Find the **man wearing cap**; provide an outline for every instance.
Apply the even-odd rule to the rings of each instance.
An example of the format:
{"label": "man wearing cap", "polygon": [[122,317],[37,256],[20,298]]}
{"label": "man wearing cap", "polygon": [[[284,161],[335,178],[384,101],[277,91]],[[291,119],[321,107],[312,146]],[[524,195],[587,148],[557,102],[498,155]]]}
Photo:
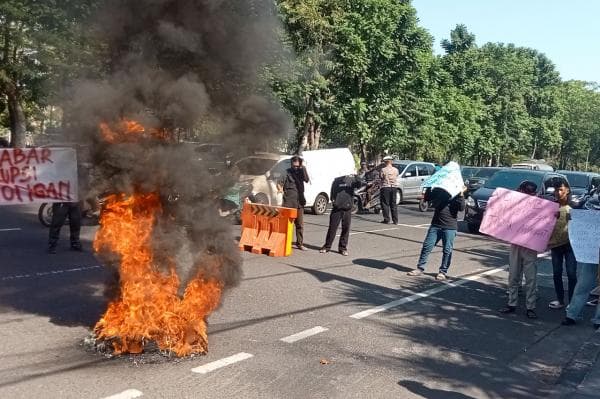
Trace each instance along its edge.
{"label": "man wearing cap", "polygon": [[306,204],[304,183],[309,183],[309,178],[306,168],[302,165],[303,161],[300,156],[296,155],[291,158],[291,168],[288,169],[282,179],[278,184],[279,191],[283,191],[283,207],[292,208],[297,209],[297,217],[294,222],[296,230],[296,247],[300,250],[305,250],[303,243],[303,218],[304,208]]}
{"label": "man wearing cap", "polygon": [[381,171],[382,188],[381,189],[381,202],[384,220],[380,223],[389,224],[390,222],[390,212],[392,221],[394,224],[398,224],[398,215],[396,199],[397,195],[397,181],[399,174],[398,169],[392,165],[393,158],[389,156],[382,158],[386,165]]}

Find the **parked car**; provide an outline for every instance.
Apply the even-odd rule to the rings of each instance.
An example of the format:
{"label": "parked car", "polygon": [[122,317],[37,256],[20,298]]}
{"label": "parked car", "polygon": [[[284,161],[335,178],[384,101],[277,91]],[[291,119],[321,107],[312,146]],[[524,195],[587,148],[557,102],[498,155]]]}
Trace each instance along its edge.
{"label": "parked car", "polygon": [[[330,149],[308,151],[303,151],[302,156],[311,182],[305,184],[305,197],[307,202],[306,207],[312,209],[313,213],[320,215],[324,213],[330,200],[329,196],[333,180],[337,177],[356,173],[355,161],[349,149],[344,148]],[[277,183],[291,164],[291,155],[283,155],[263,154],[245,158],[239,161],[236,165],[240,170],[243,179],[248,180],[251,176],[252,192],[256,202],[273,205],[282,205],[283,195],[277,192]],[[248,171],[255,173],[266,168],[263,172],[255,175],[249,175]],[[250,162],[252,167],[244,169]]]}
{"label": "parked car", "polygon": [[496,172],[506,168],[496,167],[480,167],[474,175],[468,178],[465,183],[467,187],[467,195],[469,195],[484,185],[487,180],[493,176]]}
{"label": "parked car", "polygon": [[[393,160],[393,166],[397,168],[399,172],[399,175],[397,181],[398,188],[397,203],[399,204],[407,200],[419,200],[421,193],[421,184],[436,172],[434,163],[406,160]],[[386,165],[382,164],[377,167],[379,171]]]}
{"label": "parked car", "polygon": [[517,163],[512,165],[511,168],[520,169],[539,170],[550,171],[554,171],[554,168],[543,161],[541,160],[533,160],[529,161],[525,161]]}
{"label": "parked car", "polygon": [[592,191],[600,186],[600,174],[588,172],[568,171],[557,171],[557,173],[564,175],[567,179],[571,188],[571,196],[570,205],[574,208],[582,208],[585,202],[589,197]]}
{"label": "parked car", "polygon": [[467,180],[473,176],[479,171],[480,167],[466,166],[462,166],[461,169],[461,174],[466,185]]}
{"label": "parked car", "polygon": [[553,200],[554,189],[554,185],[557,181],[567,181],[565,176],[555,172],[518,169],[504,169],[496,172],[484,185],[469,196],[466,201],[465,218],[469,231],[473,233],[478,233],[488,201],[496,188],[504,188],[512,190],[516,190],[522,181],[528,180],[537,184],[538,188],[538,196]]}

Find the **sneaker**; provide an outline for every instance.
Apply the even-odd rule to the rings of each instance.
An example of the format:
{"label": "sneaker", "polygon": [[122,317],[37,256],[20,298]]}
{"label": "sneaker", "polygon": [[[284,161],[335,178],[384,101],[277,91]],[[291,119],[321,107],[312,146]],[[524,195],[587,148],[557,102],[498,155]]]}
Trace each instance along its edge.
{"label": "sneaker", "polygon": [[598,305],[599,299],[597,298],[592,300],[591,300],[587,302],[586,303],[587,306],[590,306],[594,307]]}
{"label": "sneaker", "polygon": [[514,306],[507,305],[506,307],[500,309],[499,312],[504,314],[513,313],[516,311],[516,307]]}
{"label": "sneaker", "polygon": [[301,244],[297,244],[296,247],[297,249],[302,251],[306,250],[306,247]]}
{"label": "sneaker", "polygon": [[440,272],[440,273],[437,274],[436,279],[436,280],[441,281],[443,281],[447,279],[446,275],[445,274]]}
{"label": "sneaker", "polygon": [[548,306],[552,309],[561,309],[565,307],[565,305],[559,301],[557,300],[550,302]]}
{"label": "sneaker", "polygon": [[344,256],[349,256],[349,254],[347,250],[340,250],[339,253]]}
{"label": "sneaker", "polygon": [[389,224],[391,222],[384,220],[379,223],[385,224]]}
{"label": "sneaker", "polygon": [[423,274],[423,271],[421,269],[417,268],[407,273],[408,276],[419,276]]}
{"label": "sneaker", "polygon": [[562,321],[561,325],[567,326],[571,326],[576,324],[576,321],[568,317],[567,317]]}
{"label": "sneaker", "polygon": [[329,249],[324,247],[322,248],[321,248],[319,252],[322,253],[327,253],[331,250]]}

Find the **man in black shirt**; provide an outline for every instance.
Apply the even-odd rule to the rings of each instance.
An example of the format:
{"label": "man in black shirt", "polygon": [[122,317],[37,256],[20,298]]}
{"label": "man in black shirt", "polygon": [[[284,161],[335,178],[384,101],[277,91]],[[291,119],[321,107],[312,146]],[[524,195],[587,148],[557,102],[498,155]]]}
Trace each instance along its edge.
{"label": "man in black shirt", "polygon": [[445,280],[447,272],[450,266],[454,241],[456,234],[458,225],[457,218],[459,212],[464,211],[465,207],[464,191],[452,199],[447,192],[438,188],[434,189],[428,189],[425,194],[425,201],[431,201],[432,206],[435,210],[429,229],[423,244],[419,260],[416,269],[408,273],[409,276],[418,276],[423,274],[429,256],[436,244],[441,240],[443,244],[443,253],[442,262],[436,280]]}
{"label": "man in black shirt", "polygon": [[300,250],[305,250],[303,243],[303,218],[304,208],[306,204],[306,200],[304,194],[304,183],[310,182],[306,168],[302,165],[303,161],[300,156],[296,155],[291,158],[291,168],[287,169],[286,173],[278,185],[279,190],[283,192],[283,201],[282,206],[284,207],[297,209],[297,217],[294,222],[296,230],[296,247]]}
{"label": "man in black shirt", "polygon": [[325,253],[329,252],[333,243],[338,228],[341,220],[342,226],[342,232],[339,241],[339,253],[348,257],[347,245],[348,243],[353,203],[354,190],[362,184],[361,178],[350,175],[336,178],[332,184],[330,196],[333,203],[333,208],[330,216],[329,225],[325,245],[321,248],[320,252]]}

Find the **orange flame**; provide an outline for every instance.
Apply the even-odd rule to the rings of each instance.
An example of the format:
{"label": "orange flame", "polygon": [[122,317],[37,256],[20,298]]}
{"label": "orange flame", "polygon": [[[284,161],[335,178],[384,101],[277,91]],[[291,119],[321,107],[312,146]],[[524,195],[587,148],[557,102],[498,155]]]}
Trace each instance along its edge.
{"label": "orange flame", "polygon": [[[118,299],[110,303],[107,310],[94,329],[97,338],[111,343],[115,353],[141,353],[146,343],[154,341],[161,350],[170,351],[179,356],[207,352],[207,328],[205,319],[219,304],[223,287],[221,282],[214,278],[205,278],[200,274],[188,284],[182,298],[178,294],[180,282],[175,270],[174,261],[165,268],[169,270],[168,274],[160,272],[151,246],[152,233],[156,218],[163,214],[158,193],[137,193],[130,196],[119,194],[107,198],[101,217],[99,230],[94,241],[94,251],[110,251],[120,256],[120,294]],[[101,128],[107,141],[118,138],[112,131]],[[133,121],[131,132],[136,135],[144,131]]]}
{"label": "orange flame", "polygon": [[102,122],[99,126],[102,137],[107,143],[128,142],[135,142],[142,138],[153,138],[161,140],[168,140],[170,136],[168,131],[165,129],[147,129],[142,125],[134,120],[123,119],[118,122],[113,124]]}

